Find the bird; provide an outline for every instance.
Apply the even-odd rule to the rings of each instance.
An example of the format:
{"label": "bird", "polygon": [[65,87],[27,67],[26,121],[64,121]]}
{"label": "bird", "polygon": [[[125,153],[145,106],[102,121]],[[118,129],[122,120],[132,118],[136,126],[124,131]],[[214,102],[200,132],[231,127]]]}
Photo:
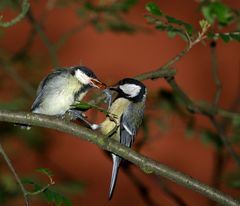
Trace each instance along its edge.
{"label": "bird", "polygon": [[[75,66],[68,68],[60,68],[55,70],[46,76],[40,83],[37,90],[36,98],[31,107],[31,111],[32,113],[48,115],[60,117],[64,116],[67,111],[71,113],[78,118],[82,120],[90,127],[95,127],[95,124],[91,125],[84,117],[80,110],[75,110],[70,107],[77,101],[81,101],[88,91],[89,89],[94,87],[100,89],[106,88],[106,85],[98,79],[92,70],[84,66]],[[29,125],[27,129],[30,129]]]}
{"label": "bird", "polygon": [[[115,132],[111,137],[127,147],[131,147],[132,143],[134,142],[134,138],[137,132],[137,130],[140,126],[142,122],[144,115],[144,111],[147,92],[147,89],[143,83],[135,79],[129,78],[124,78],[118,82],[115,86],[109,87],[109,89],[117,92],[117,96],[113,101],[109,109],[109,114],[115,116],[115,121],[112,121],[112,119],[109,115],[99,126],[99,128],[102,134],[106,135],[110,134],[113,129],[118,125],[118,127]],[[110,185],[108,198],[111,200],[116,183],[119,168],[122,158],[117,155],[112,153],[113,164],[111,180]]]}

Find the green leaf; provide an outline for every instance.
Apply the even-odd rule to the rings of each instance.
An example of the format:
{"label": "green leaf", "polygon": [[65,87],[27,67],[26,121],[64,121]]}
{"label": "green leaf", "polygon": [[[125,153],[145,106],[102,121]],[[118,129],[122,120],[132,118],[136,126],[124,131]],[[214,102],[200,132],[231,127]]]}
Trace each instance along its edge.
{"label": "green leaf", "polygon": [[52,191],[49,189],[48,189],[44,191],[43,194],[48,203],[54,202],[55,201],[54,197],[55,198],[53,191]]}
{"label": "green leaf", "polygon": [[175,18],[170,16],[166,16],[166,18],[169,23],[176,24],[180,26],[184,26],[185,30],[190,34],[192,34],[193,30],[193,26],[189,24]]}
{"label": "green leaf", "polygon": [[56,192],[53,192],[54,196],[54,201],[57,206],[61,206],[61,205],[63,202],[63,196],[60,194]]}
{"label": "green leaf", "polygon": [[216,134],[209,130],[204,130],[200,135],[202,142],[206,144],[213,144],[216,148],[217,149],[221,149],[223,146],[223,144],[220,137]]}
{"label": "green leaf", "polygon": [[240,33],[235,33],[233,32],[229,34],[231,38],[239,42],[240,42]]}
{"label": "green leaf", "polygon": [[216,36],[214,32],[209,32],[207,35],[208,38],[211,39],[216,39]]}
{"label": "green leaf", "polygon": [[66,206],[72,206],[73,205],[71,201],[67,198],[63,196],[63,204]]}
{"label": "green leaf", "polygon": [[159,23],[158,25],[157,23],[155,27],[157,30],[164,31],[167,29],[167,26],[163,24]]}
{"label": "green leaf", "polygon": [[226,43],[230,41],[230,36],[222,33],[219,34],[222,40]]}
{"label": "green leaf", "polygon": [[210,6],[204,6],[203,5],[202,10],[203,15],[207,21],[211,24],[215,23],[214,22],[215,17],[214,16],[211,11],[211,10]]}
{"label": "green leaf", "polygon": [[162,14],[162,12],[161,12],[159,7],[154,2],[150,2],[145,5],[146,10],[152,14],[157,16],[161,16]]}
{"label": "green leaf", "polygon": [[213,24],[216,18],[218,21],[221,25],[225,25],[229,23],[231,21],[232,17],[231,11],[229,7],[222,3],[218,1],[214,2],[212,2],[207,5],[206,5],[202,7],[202,12],[204,16],[208,21],[209,23]]}
{"label": "green leaf", "polygon": [[183,25],[184,23],[184,22],[175,18],[170,16],[166,16],[166,20],[167,19],[169,23],[173,23],[179,25]]}
{"label": "green leaf", "polygon": [[107,22],[107,25],[110,30],[114,32],[120,32],[131,33],[135,32],[135,28],[131,25],[125,22],[121,21],[111,21]]}
{"label": "green leaf", "polygon": [[170,38],[174,38],[176,36],[176,32],[172,31],[170,31],[169,30],[168,35]]}
{"label": "green leaf", "polygon": [[193,30],[193,26],[189,24],[185,23],[184,22],[184,26],[188,34],[192,34]]}
{"label": "green leaf", "polygon": [[114,12],[115,10],[115,12],[118,11],[126,12],[138,2],[138,0],[124,0],[126,1],[118,2],[117,1],[111,5],[109,9]]}
{"label": "green leaf", "polygon": [[229,22],[229,18],[231,14],[230,15],[230,10],[228,6],[227,8],[227,6],[220,2],[213,2],[212,5],[212,9],[215,15],[216,15],[219,22],[220,23],[221,23],[225,24]]}
{"label": "green leaf", "polygon": [[50,177],[54,176],[53,175],[52,171],[51,171],[47,168],[39,168],[35,171],[37,171]]}
{"label": "green leaf", "polygon": [[61,206],[63,204],[66,206],[72,206],[72,202],[69,199],[57,192],[49,189],[47,189],[47,190],[43,192],[43,194],[48,203],[55,203],[56,206]]}
{"label": "green leaf", "polygon": [[87,110],[93,107],[92,106],[92,105],[89,104],[85,102],[79,102],[75,104],[74,103],[73,108],[77,108],[83,110]]}

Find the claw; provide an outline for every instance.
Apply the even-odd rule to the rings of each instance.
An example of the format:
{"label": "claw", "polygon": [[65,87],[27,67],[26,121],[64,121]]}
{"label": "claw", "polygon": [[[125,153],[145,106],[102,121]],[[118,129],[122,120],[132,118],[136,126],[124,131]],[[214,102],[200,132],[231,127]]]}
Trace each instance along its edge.
{"label": "claw", "polygon": [[103,90],[103,92],[106,96],[105,100],[104,101],[107,105],[108,103],[108,111],[112,103],[112,95],[110,91],[110,89],[106,88],[108,89]]}

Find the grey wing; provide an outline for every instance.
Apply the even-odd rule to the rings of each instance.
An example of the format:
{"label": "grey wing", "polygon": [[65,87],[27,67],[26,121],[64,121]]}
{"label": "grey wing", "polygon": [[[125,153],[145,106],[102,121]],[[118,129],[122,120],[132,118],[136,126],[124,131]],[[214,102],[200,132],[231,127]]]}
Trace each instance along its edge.
{"label": "grey wing", "polygon": [[61,73],[65,73],[69,72],[65,69],[63,68],[60,68],[56,69],[42,80],[39,85],[37,90],[37,94],[36,92],[37,96],[38,96],[45,86],[47,82],[51,80],[57,76]]}
{"label": "grey wing", "polygon": [[145,106],[144,102],[139,102],[141,103],[130,104],[127,109],[123,114],[121,117],[120,124],[120,143],[130,147],[133,142],[134,142],[134,138],[137,132],[137,130],[141,124],[143,119],[144,110],[144,106]]}
{"label": "grey wing", "polygon": [[44,90],[47,85],[49,84],[46,84],[55,79],[56,78],[59,77],[59,74],[62,74],[63,76],[68,74],[68,71],[67,70],[63,68],[60,68],[55,70],[42,80],[39,85],[37,91],[36,96],[37,94],[37,96],[34,102],[31,107],[31,111],[33,111],[42,103],[44,96]]}

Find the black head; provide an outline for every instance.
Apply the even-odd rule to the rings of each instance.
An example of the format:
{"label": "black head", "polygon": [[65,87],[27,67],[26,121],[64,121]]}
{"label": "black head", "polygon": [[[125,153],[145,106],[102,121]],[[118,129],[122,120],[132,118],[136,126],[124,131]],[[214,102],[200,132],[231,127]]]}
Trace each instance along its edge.
{"label": "black head", "polygon": [[118,97],[123,97],[128,99],[134,102],[140,102],[145,98],[147,91],[147,90],[144,84],[141,82],[135,79],[129,78],[124,78],[118,82],[116,86],[112,87],[109,88],[118,92]]}

